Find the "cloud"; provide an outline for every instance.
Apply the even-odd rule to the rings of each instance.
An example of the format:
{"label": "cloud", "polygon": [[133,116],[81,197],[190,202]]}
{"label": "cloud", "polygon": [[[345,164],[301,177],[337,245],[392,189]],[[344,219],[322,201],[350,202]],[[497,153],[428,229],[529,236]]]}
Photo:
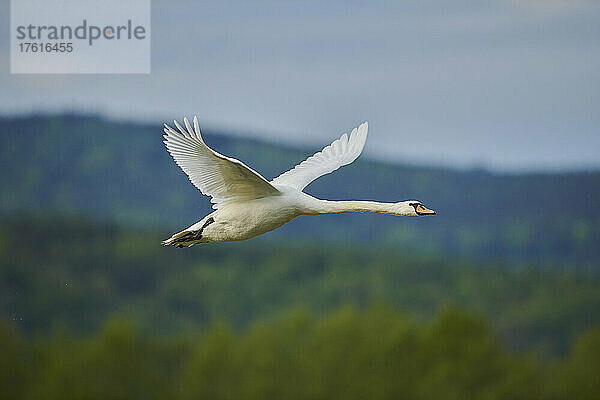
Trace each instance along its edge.
{"label": "cloud", "polygon": [[[598,8],[577,0],[574,7],[530,0],[490,0],[478,2],[432,1],[428,2],[348,3],[294,1],[278,3],[228,2],[168,3],[153,0],[152,74],[145,76],[108,75],[22,76],[11,75],[0,66],[0,113],[53,109],[103,110],[112,117],[157,122],[197,113],[203,124],[239,129],[264,138],[322,145],[366,118],[373,129],[366,152],[391,159],[461,165],[477,162],[508,170],[542,165],[556,168],[572,165],[600,165],[596,149],[600,146],[598,106],[600,102],[600,32]],[[428,137],[426,146],[414,137]],[[0,36],[0,51],[7,51],[5,44]],[[0,22],[9,20],[0,13]]]}
{"label": "cloud", "polygon": [[552,16],[568,14],[576,11],[580,11],[588,9],[591,7],[597,6],[593,0],[502,0],[515,7],[529,11],[533,13],[545,16]]}

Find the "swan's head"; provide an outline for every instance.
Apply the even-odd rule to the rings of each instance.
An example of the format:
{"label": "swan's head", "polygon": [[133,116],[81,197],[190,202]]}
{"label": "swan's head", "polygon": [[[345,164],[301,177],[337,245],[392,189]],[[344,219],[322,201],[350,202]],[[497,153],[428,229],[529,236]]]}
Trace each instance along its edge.
{"label": "swan's head", "polygon": [[420,202],[415,200],[411,200],[407,201],[396,203],[396,205],[399,210],[399,215],[408,216],[415,216],[435,215],[436,213],[435,211],[430,209],[425,206]]}

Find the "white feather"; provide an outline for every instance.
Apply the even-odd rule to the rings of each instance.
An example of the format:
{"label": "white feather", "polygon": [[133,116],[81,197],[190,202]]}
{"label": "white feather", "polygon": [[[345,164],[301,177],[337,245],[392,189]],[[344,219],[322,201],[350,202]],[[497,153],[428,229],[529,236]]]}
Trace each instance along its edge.
{"label": "white feather", "polygon": [[339,138],[319,152],[311,156],[290,170],[280,175],[271,181],[272,184],[292,187],[302,191],[306,186],[319,177],[332,172],[343,166],[351,163],[356,160],[363,150],[366,141],[368,130],[368,123],[365,122],[351,132],[350,137],[345,133]]}
{"label": "white feather", "polygon": [[352,212],[372,212],[406,216],[415,216],[435,213],[421,206],[417,213],[418,202],[413,200],[396,203],[381,203],[369,201],[330,201],[318,199],[303,192],[304,187],[317,178],[352,162],[360,155],[366,141],[368,126],[366,122],[353,130],[350,135],[344,134],[331,144],[290,170],[270,182],[240,161],[220,154],[209,148],[202,138],[196,117],[193,129],[185,117],[183,127],[175,120],[178,131],[165,124],[165,145],[175,161],[188,176],[190,180],[203,194],[211,196],[216,210],[188,228],[162,242],[166,245],[189,246],[197,243],[245,240],[275,229],[300,215]]}
{"label": "white feather", "polygon": [[193,185],[204,194],[212,197],[212,202],[216,204],[212,207],[217,208],[221,204],[228,201],[246,201],[279,194],[278,190],[263,177],[240,161],[220,154],[208,147],[202,139],[196,116],[194,118],[194,130],[190,125],[188,119],[184,118],[185,130],[177,121],[173,121],[179,132],[178,132],[165,123],[164,132],[164,142],[168,151],[175,161],[188,176]]}

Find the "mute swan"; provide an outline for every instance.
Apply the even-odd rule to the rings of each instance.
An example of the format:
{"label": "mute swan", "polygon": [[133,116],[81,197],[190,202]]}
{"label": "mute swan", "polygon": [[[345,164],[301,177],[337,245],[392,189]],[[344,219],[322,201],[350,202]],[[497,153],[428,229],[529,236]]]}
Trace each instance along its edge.
{"label": "mute swan", "polygon": [[369,201],[331,201],[318,199],[303,192],[304,188],[311,182],[321,176],[332,172],[345,165],[352,163],[361,153],[367,137],[368,123],[364,122],[358,127],[353,129],[350,135],[344,134],[328,146],[270,182],[240,161],[220,154],[208,147],[201,136],[197,118],[193,117],[193,130],[187,118],[184,119],[185,130],[176,120],[174,123],[179,132],[164,124],[164,144],[174,160],[188,176],[193,185],[204,194],[212,197],[214,211],[195,224],[163,241],[164,245],[188,246],[205,242],[225,242],[246,240],[275,229],[301,215],[310,215],[352,212],[371,212],[407,216],[434,215],[434,211],[427,208],[418,201],[413,200],[394,203],[384,203]]}

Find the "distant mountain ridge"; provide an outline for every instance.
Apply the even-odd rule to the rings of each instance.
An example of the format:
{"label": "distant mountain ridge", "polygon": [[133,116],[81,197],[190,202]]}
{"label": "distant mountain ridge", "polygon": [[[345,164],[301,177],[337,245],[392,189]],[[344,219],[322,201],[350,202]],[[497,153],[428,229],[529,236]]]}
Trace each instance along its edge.
{"label": "distant mountain ridge", "polygon": [[[361,199],[387,201],[418,199],[437,211],[437,217],[410,219],[379,215],[337,215],[300,218],[259,240],[277,238],[389,243],[410,252],[435,253],[458,258],[504,259],[519,263],[540,263],[599,269],[600,251],[600,172],[502,174],[479,170],[468,171],[389,164],[371,161],[363,157],[353,164],[315,181],[305,189],[317,197],[333,199]],[[210,210],[210,201],[195,189],[171,159],[163,146],[161,127],[117,122],[97,117],[72,115],[0,118],[0,151],[2,167],[0,171],[0,214],[39,212],[74,215],[83,214],[143,228],[175,230],[195,222]],[[207,143],[220,152],[240,159],[270,180],[319,149],[300,150],[227,135],[209,130],[204,132]]]}

